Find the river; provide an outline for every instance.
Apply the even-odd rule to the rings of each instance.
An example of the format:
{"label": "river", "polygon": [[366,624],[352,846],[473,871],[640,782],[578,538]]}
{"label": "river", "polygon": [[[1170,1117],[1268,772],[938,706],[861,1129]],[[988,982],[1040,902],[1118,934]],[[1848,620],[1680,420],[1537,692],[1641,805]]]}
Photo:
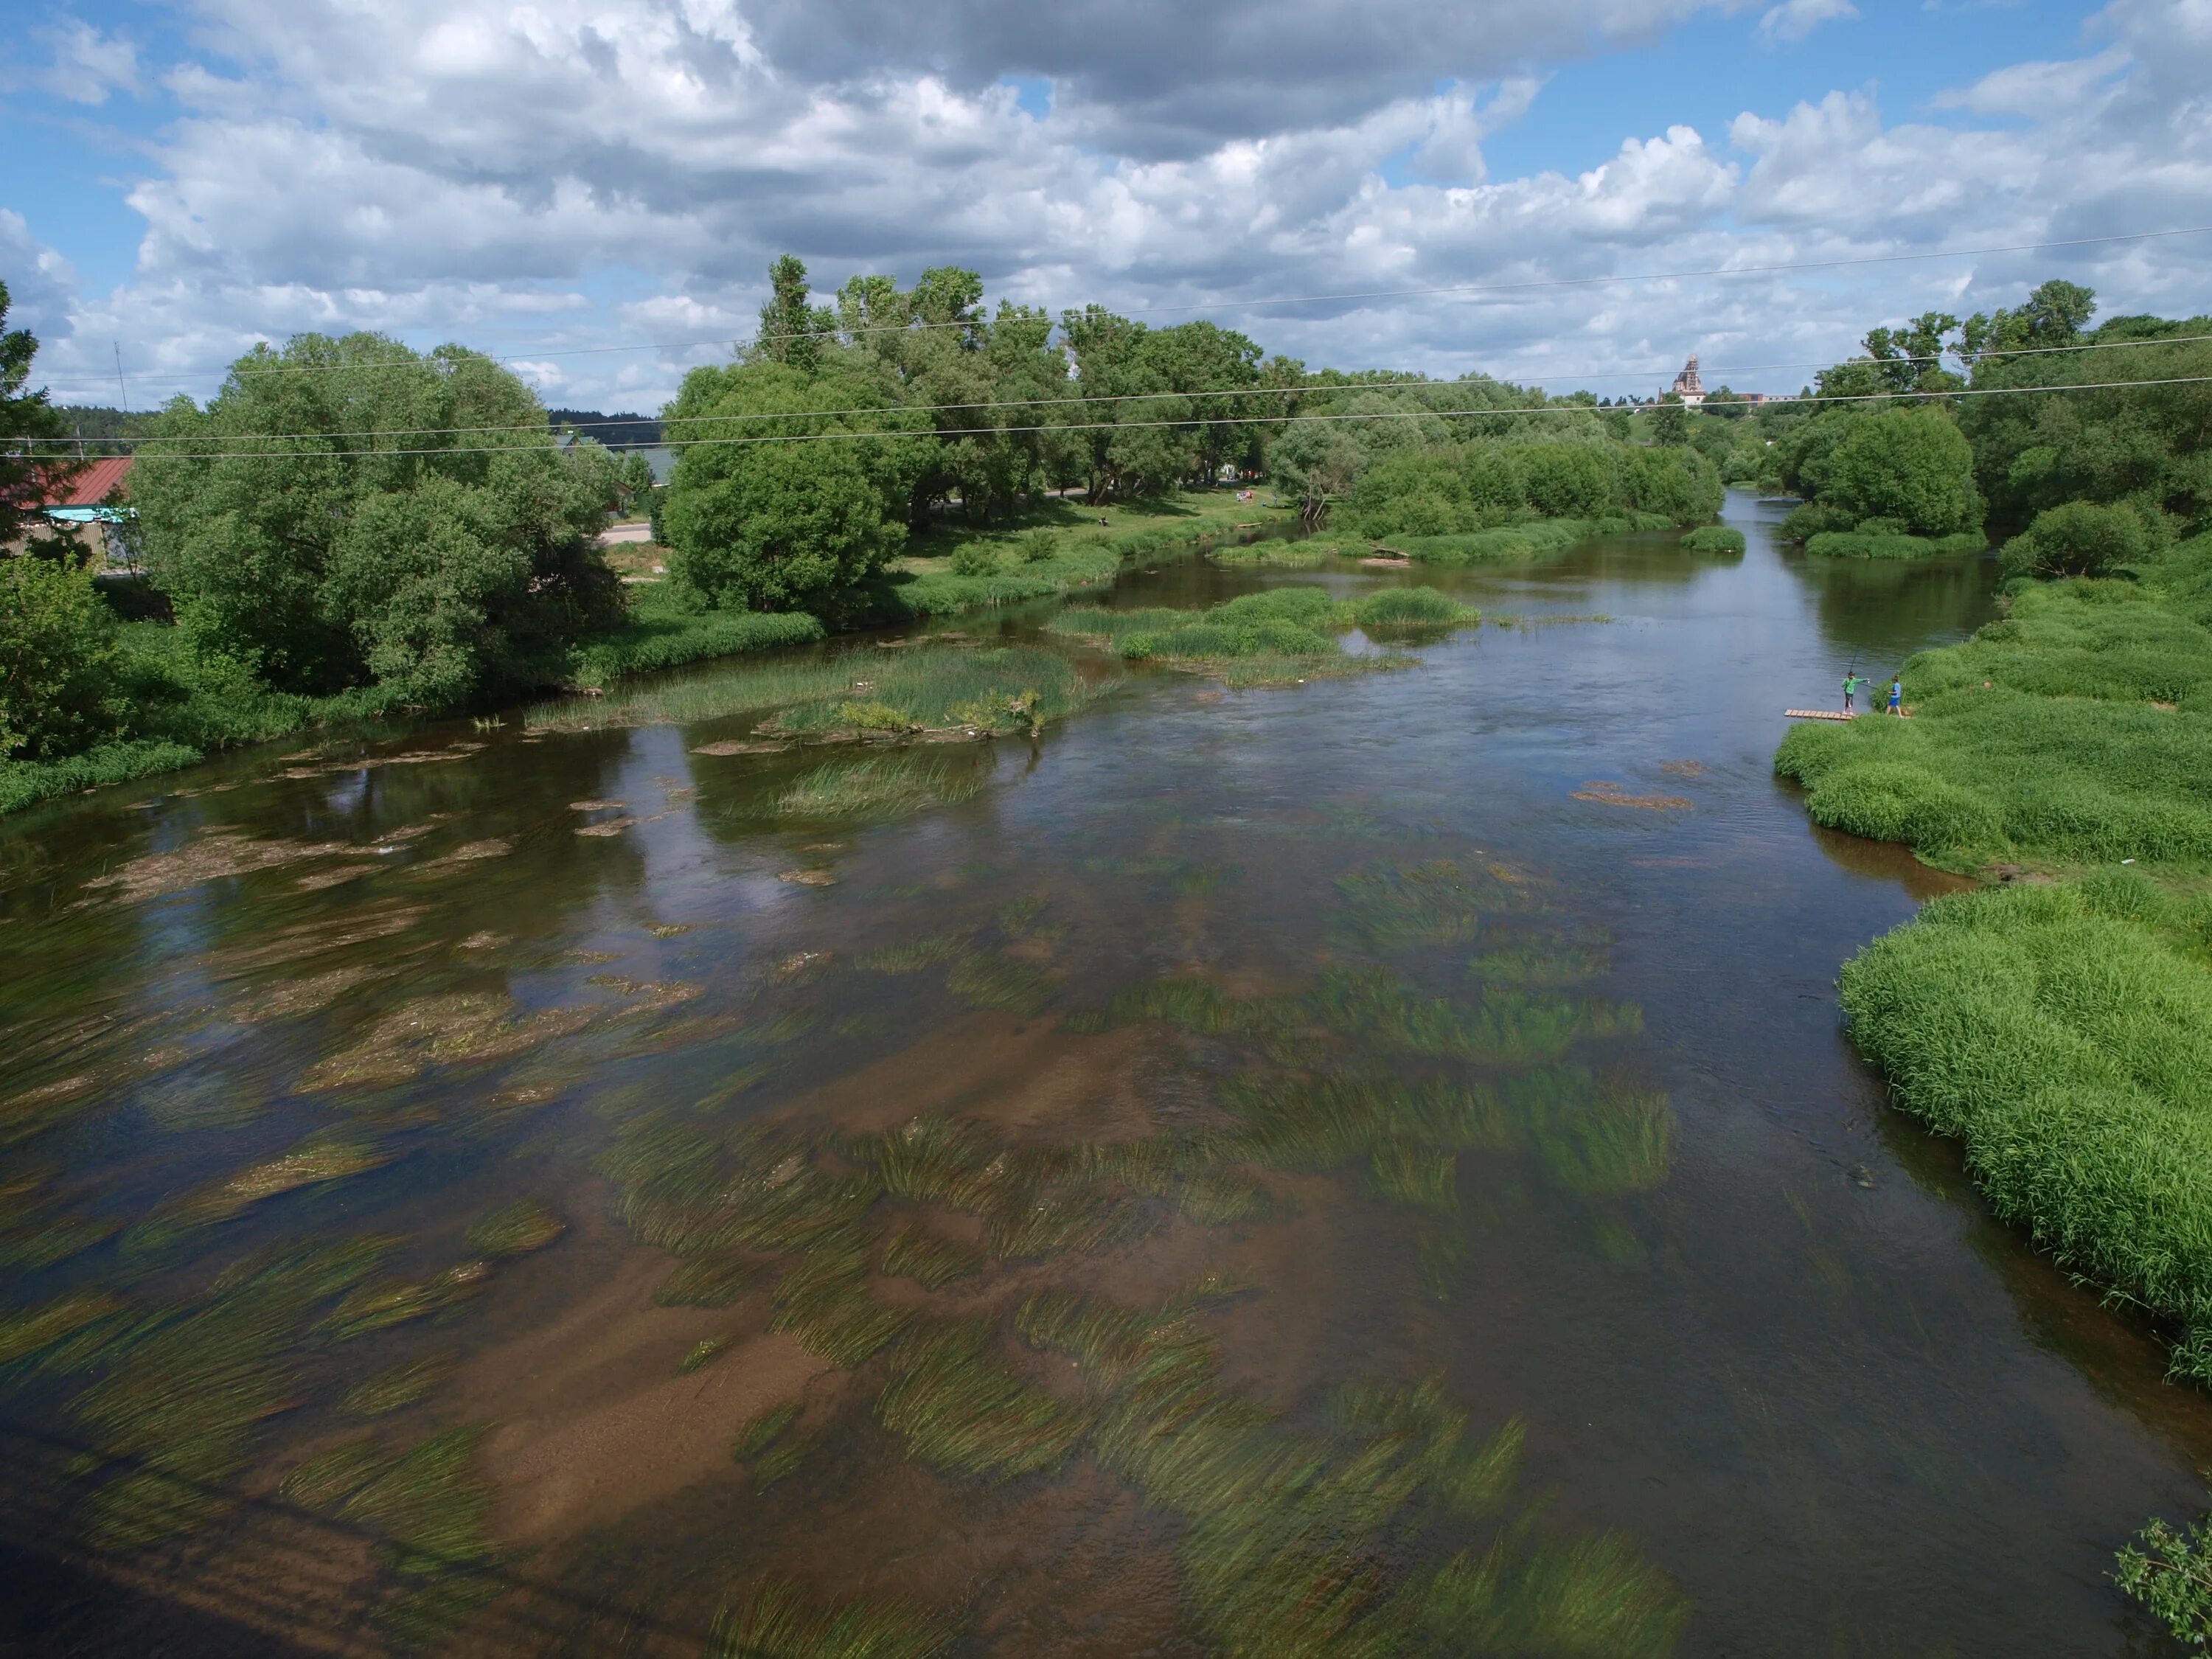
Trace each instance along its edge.
{"label": "river", "polygon": [[[959,1652],[1197,1655],[1233,1637],[1299,1560],[1360,1619],[1496,1542],[1524,1597],[1484,1638],[1517,1651],[1881,1655],[2163,1652],[2107,1580],[2112,1550],[2153,1512],[2194,1513],[2212,1430],[2202,1395],[2162,1384],[2158,1346],[1990,1221],[1951,1151],[1896,1114],[1841,1030],[1832,980],[1845,957],[1954,883],[1897,852],[1816,830],[1769,766],[1787,707],[1831,707],[1847,668],[1878,676],[1990,614],[1987,564],[1820,565],[1771,541],[1782,507],[1731,495],[1741,559],[1686,556],[1665,535],[1609,538],[1540,565],[1454,572],[1265,571],[1179,558],[1124,579],[1106,604],[1196,605],[1274,582],[1431,582],[1492,620],[1417,650],[1416,668],[1247,692],[1144,671],[1036,738],[933,751],[975,793],[896,820],[793,824],[765,805],[815,757],[742,752],[743,721],[577,732],[441,724],[353,750],[261,750],[0,824],[0,1255],[8,1315],[41,1311],[48,1340],[1,1332],[0,1630],[8,1651],[217,1655],[398,1650],[696,1653],[719,1609],[775,1581],[819,1602],[866,1595],[945,1621]],[[1222,1496],[1140,1438],[1183,1407],[1224,1428],[1220,1475],[1327,1455],[1348,1470],[1383,1420],[1519,1457],[1478,1504],[1411,1486],[1364,1509],[1286,1474]],[[1127,1364],[1039,1337],[1038,1297],[1074,1292],[1149,1311],[1200,1344],[1170,1405],[1131,1406]],[[963,1453],[958,1403],[911,1379],[922,1332],[978,1332],[1002,1385],[975,1441],[1021,1415],[1029,1449]],[[1429,1379],[1425,1404],[1358,1416],[1341,1387]],[[1042,639],[1037,607],[935,631]],[[371,1462],[283,1484],[304,1461],[368,1436]],[[831,1331],[799,1314],[793,1263],[820,1274]],[[1596,1624],[1527,1610],[1571,1579]],[[390,1462],[451,1431],[451,1467]],[[882,1252],[928,1239],[934,1275]],[[702,1267],[686,1305],[670,1246]]]}

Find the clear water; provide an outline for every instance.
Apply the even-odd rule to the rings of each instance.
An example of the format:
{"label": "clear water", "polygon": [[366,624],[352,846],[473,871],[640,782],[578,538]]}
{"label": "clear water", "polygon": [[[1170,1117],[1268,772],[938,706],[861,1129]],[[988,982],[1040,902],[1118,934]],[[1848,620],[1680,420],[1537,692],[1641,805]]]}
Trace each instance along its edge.
{"label": "clear water", "polygon": [[[939,1113],[1017,1148],[1107,1146],[1216,1126],[1237,1079],[1338,1067],[1393,1084],[1499,1088],[1557,1065],[1644,1107],[1639,1149],[1609,1162],[1524,1120],[1448,1167],[1448,1190],[1412,1199],[1360,1163],[1260,1171],[1267,1212],[1207,1224],[1139,1194],[1115,1237],[983,1268],[939,1291],[874,1281],[890,1306],[995,1318],[1006,1364],[1066,1394],[1005,1322],[1023,1297],[1057,1286],[1148,1306],[1210,1272],[1244,1287],[1200,1316],[1226,1389],[1317,1434],[1340,1382],[1431,1375],[1483,1435],[1522,1419],[1526,1449],[1504,1513],[1375,1545],[1392,1583],[1524,1516],[1544,1548],[1615,1532],[1687,1601],[1683,1654],[2114,1654],[2160,1650],[2106,1578],[2113,1548],[2150,1513],[2192,1508],[2212,1430],[2202,1396],[2161,1384],[2158,1346],[1989,1222],[1950,1151],[1895,1114],[1841,1033],[1832,982],[1842,960],[1950,883],[1889,849],[1816,831],[1769,768],[1786,707],[1829,706],[1847,667],[1877,675],[1986,618],[1985,565],[1819,566],[1771,544],[1774,508],[1733,498],[1749,553],[1720,562],[1630,536],[1526,569],[1267,573],[1174,561],[1123,582],[1111,604],[1199,605],[1273,581],[1435,582],[1495,617],[1610,618],[1472,631],[1419,648],[1417,669],[1248,693],[1147,672],[1035,741],[935,750],[930,763],[987,775],[972,798],[891,822],[783,823],[768,804],[818,756],[697,753],[744,721],[565,734],[441,726],[343,756],[256,754],[0,826],[0,1259],[11,1312],[75,1292],[184,1320],[220,1299],[223,1268],[301,1240],[388,1239],[376,1284],[450,1284],[432,1312],[344,1338],[313,1308],[249,1355],[280,1386],[199,1476],[188,1524],[133,1534],[127,1476],[165,1455],[83,1404],[102,1368],[0,1367],[0,1640],[28,1653],[380,1651],[409,1580],[370,1516],[279,1490],[301,1461],[367,1432],[402,1449],[440,1430],[486,1425],[467,1465],[494,1553],[472,1559],[477,1595],[441,1623],[456,1652],[698,1652],[717,1608],[768,1577],[947,1610],[963,1653],[1192,1654],[1212,1644],[1184,1565],[1187,1522],[1083,1447],[1050,1472],[975,1482],[933,1472],[875,1419],[886,1356],[841,1370],[775,1332],[765,1287],[720,1308],[655,1305],[675,1260],[641,1238],[605,1158],[643,1122],[789,1127],[839,1169],[839,1146]],[[1597,1006],[1577,1036],[1537,1058],[1408,1038],[1371,1010],[1273,1053],[1254,1035],[1103,1016],[1118,993],[1195,978],[1252,1006],[1379,970],[1401,995],[1466,1011]],[[766,1491],[731,1454],[739,1428],[781,1401],[804,1401],[821,1446]],[[481,1266],[470,1224],[521,1194],[539,1198],[566,1227],[550,1248]],[[1480,914],[1375,909],[1376,878],[1443,865]],[[360,1382],[422,1358],[442,1368],[421,1401],[374,1421],[337,1409]],[[297,1184],[270,1164],[307,1141],[353,1171]],[[950,956],[900,974],[871,952],[948,937]],[[178,1362],[158,1332],[103,1363],[155,1371]],[[1043,610],[944,630],[1035,635]]]}

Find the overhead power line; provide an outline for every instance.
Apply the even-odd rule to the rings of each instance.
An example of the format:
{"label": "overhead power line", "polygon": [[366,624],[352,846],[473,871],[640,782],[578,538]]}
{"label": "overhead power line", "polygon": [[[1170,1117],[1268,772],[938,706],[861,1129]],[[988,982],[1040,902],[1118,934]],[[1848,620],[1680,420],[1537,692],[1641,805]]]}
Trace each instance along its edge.
{"label": "overhead power line", "polygon": [[[1285,416],[1239,416],[1122,422],[1054,422],[1027,426],[869,430],[702,438],[683,441],[685,448],[853,441],[1012,435],[1038,433],[1479,417],[1506,418],[1521,416],[1589,415],[1599,412],[1592,404],[1549,404],[1528,407],[1487,407]],[[1924,393],[1889,392],[1867,394],[1820,394],[1705,401],[1702,407],[1844,404],[1894,402],[1917,397],[1964,398],[2027,395],[2212,383],[2212,374],[2038,386],[1972,388]],[[507,445],[355,450],[193,451],[156,449],[150,459],[199,460],[368,459],[518,453],[538,446]],[[155,444],[191,441],[173,439],[146,441]]]}
{"label": "overhead power line", "polygon": [[[995,399],[982,398],[927,405],[872,405],[847,409],[758,411],[718,415],[604,418],[584,423],[592,428],[682,426],[715,422],[838,418],[891,412],[942,413],[967,410],[1057,407],[1180,399],[1299,395],[1416,389],[1452,390],[1468,382],[1409,377],[1386,380],[1317,381],[1220,388]],[[548,430],[539,422],[465,427],[415,427],[342,432],[217,434],[195,434],[205,441],[240,442],[384,437],[469,435]],[[2175,345],[2212,341],[2210,333],[2055,346],[1992,349],[1975,353],[1974,361]],[[1716,367],[1706,372],[1717,376],[1789,368],[1823,370],[1857,363],[1877,367],[1887,364],[1940,362],[1945,353],[1867,358]],[[1544,380],[1610,378],[1666,373],[1667,364],[1646,368],[1608,370],[1555,370],[1545,377],[1488,374],[1484,377],[1499,385],[1541,384]],[[182,441],[174,438],[118,436],[102,441],[131,445]],[[68,445],[76,439],[27,437],[20,441],[27,444]],[[1729,406],[1733,400],[1706,399],[1707,405]]]}
{"label": "overhead power line", "polygon": [[[1533,278],[1516,282],[1450,284],[1429,287],[1210,301],[1127,307],[1114,315],[1137,316],[1425,298],[1784,274],[2112,245],[2212,233],[2210,225],[1975,247],[1844,257],[1826,259],[1707,267],[1670,271]],[[866,335],[945,329],[971,329],[989,325],[991,318],[978,317],[939,322],[921,321],[670,343],[647,342],[516,351],[491,360],[501,363],[631,351],[683,351],[782,340],[819,339],[831,334]],[[227,365],[140,375],[142,380],[179,380],[232,373],[246,375],[337,372],[362,365],[281,365],[241,369]]]}

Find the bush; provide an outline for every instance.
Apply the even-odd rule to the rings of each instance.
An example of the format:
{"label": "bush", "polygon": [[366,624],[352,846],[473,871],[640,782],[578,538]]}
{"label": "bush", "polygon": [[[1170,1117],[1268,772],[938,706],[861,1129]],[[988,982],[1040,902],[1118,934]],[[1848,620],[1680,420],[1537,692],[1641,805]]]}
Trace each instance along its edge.
{"label": "bush", "polygon": [[1698,527],[1682,537],[1680,545],[1686,551],[1705,554],[1739,555],[1745,551],[1747,544],[1743,532],[1731,526],[1716,525]]}
{"label": "bush", "polygon": [[31,556],[0,559],[0,755],[45,761],[76,752],[122,728],[128,708],[119,695],[119,658],[115,617],[98,592],[89,571],[69,562]]}
{"label": "bush", "polygon": [[2140,562],[2156,550],[2159,540],[2131,507],[2075,501],[2040,512],[2027,530],[2008,540],[2002,553],[2002,564],[2006,575],[2047,579],[2071,576],[2103,576]]}
{"label": "bush", "polygon": [[1849,531],[1857,523],[1855,517],[1840,508],[1814,501],[1807,501],[1790,513],[1784,520],[1778,532],[1782,539],[1805,544],[1816,535]]}
{"label": "bush", "polygon": [[1000,553],[989,544],[979,542],[967,544],[956,550],[949,561],[953,574],[969,577],[981,577],[997,574],[1002,569]]}

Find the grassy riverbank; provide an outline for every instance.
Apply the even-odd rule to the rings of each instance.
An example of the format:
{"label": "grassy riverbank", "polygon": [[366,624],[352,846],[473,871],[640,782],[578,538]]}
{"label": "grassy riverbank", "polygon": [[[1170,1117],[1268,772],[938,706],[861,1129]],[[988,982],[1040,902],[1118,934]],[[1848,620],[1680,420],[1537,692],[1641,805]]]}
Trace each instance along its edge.
{"label": "grassy riverbank", "polygon": [[[1004,526],[980,532],[947,525],[921,538],[837,624],[854,629],[987,609],[1110,585],[1126,563],[1232,534],[1264,519],[1260,510],[1225,492],[1111,506],[1102,514],[1064,501],[1037,506]],[[147,714],[135,735],[54,762],[0,761],[0,815],[70,793],[178,770],[222,750],[289,736],[311,727],[366,723],[411,710],[373,689],[321,699],[271,691],[234,663],[196,658],[176,628],[141,621],[121,629],[125,674]],[[667,582],[639,582],[628,586],[629,614],[622,627],[580,646],[572,656],[572,684],[602,691],[630,678],[703,660],[818,641],[830,636],[832,625],[815,615],[704,610],[690,604]]]}
{"label": "grassy riverbank", "polygon": [[1964,1143],[1970,1170],[1996,1210],[2068,1267],[2148,1310],[2174,1340],[2174,1371],[2212,1384],[2212,537],[2185,544],[2129,580],[2075,581],[2029,588],[1968,643],[1916,656],[1902,669],[1911,718],[1795,729],[1776,755],[1777,771],[1806,783],[1810,815],[1832,829],[1908,843],[1924,860],[1958,871],[1996,871],[2016,884],[1941,899],[1846,965],[1840,986],[1855,1043],[1889,1076],[1899,1105]]}

